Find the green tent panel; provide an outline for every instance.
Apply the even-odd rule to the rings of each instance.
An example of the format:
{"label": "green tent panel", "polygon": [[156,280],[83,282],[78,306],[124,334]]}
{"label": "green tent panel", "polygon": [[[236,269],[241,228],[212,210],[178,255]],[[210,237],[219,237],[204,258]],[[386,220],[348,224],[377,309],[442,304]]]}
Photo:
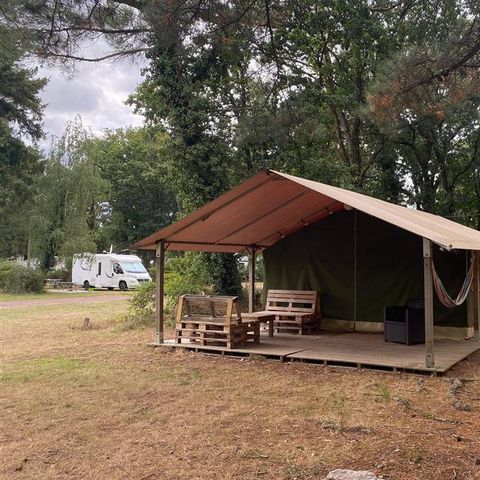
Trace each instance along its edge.
{"label": "green tent panel", "polygon": [[[384,306],[405,305],[408,300],[423,299],[424,279],[422,248],[422,238],[414,234],[356,210],[344,210],[306,227],[264,250],[265,279],[264,288],[318,290],[320,294],[323,316],[327,318],[364,322],[382,322]],[[465,277],[468,263],[468,251],[444,251],[434,246],[434,262],[438,272],[450,294],[457,294]],[[454,309],[447,309],[435,298],[434,312],[435,326],[467,327],[467,312],[466,303]]]}

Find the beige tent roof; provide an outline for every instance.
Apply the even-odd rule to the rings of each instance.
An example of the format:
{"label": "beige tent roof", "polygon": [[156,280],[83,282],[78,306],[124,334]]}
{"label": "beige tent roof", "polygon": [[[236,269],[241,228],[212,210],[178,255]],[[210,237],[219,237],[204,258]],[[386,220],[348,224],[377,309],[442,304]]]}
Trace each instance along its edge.
{"label": "beige tent roof", "polygon": [[439,216],[396,205],[358,193],[271,170],[261,172],[185,217],[171,225],[134,244],[131,248],[152,250],[156,248],[156,243],[161,240],[165,241],[169,250],[224,252],[239,252],[250,246],[264,249],[309,224],[320,220],[335,212],[351,207],[430,240],[447,249],[459,249],[480,250],[480,232]]}

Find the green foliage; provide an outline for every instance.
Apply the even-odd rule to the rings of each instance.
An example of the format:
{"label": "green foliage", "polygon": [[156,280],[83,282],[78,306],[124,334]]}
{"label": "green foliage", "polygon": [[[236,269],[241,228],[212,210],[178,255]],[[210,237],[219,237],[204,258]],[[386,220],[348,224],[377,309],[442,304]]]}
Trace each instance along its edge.
{"label": "green foliage", "polygon": [[0,36],[2,40],[0,47],[0,115],[2,127],[6,127],[12,132],[23,134],[35,140],[42,136],[41,123],[43,106],[39,98],[39,93],[46,83],[45,79],[34,78],[37,72],[33,69],[27,69],[21,64],[25,52],[21,49],[18,35],[7,28],[2,24],[0,28]]}
{"label": "green foliage", "polygon": [[112,242],[118,249],[125,248],[135,241],[170,223],[177,211],[176,200],[165,172],[170,167],[169,159],[172,152],[168,134],[163,129],[153,128],[132,129],[109,131],[101,138],[91,139],[86,144],[87,156],[99,172],[106,185],[104,208],[108,211],[108,215],[102,223],[103,228],[100,235],[106,248]]}
{"label": "green foliage", "polygon": [[0,260],[0,290],[7,293],[39,293],[43,292],[44,276],[40,271],[27,268],[14,262],[6,260]]}
{"label": "green foliage", "polygon": [[32,223],[35,227],[33,234],[33,252],[41,261],[42,267],[46,270],[53,268],[57,258],[69,258],[75,253],[97,251],[97,239],[103,219],[103,201],[105,197],[106,185],[93,161],[88,157],[85,146],[90,136],[89,132],[83,128],[81,120],[78,116],[75,121],[68,124],[64,134],[53,146],[46,164],[45,174],[38,179],[37,184],[38,193],[32,213]]}
{"label": "green foliage", "polygon": [[233,295],[242,295],[241,282],[241,278],[237,260],[233,254],[217,254],[219,253],[206,256],[206,270],[211,281],[212,289],[214,294]]}
{"label": "green foliage", "polygon": [[55,142],[46,163],[45,173],[36,182],[37,194],[35,204],[30,211],[32,230],[32,251],[41,261],[42,267],[46,270],[53,268],[58,258],[68,261],[74,253],[107,251],[113,243],[117,252],[170,222],[177,211],[175,198],[164,174],[167,151],[168,136],[163,130],[151,129],[132,129],[106,133],[104,137],[95,137],[83,127],[81,117],[77,118],[67,125],[64,135]]}
{"label": "green foliage", "polygon": [[205,256],[195,252],[187,252],[184,254],[176,255],[169,258],[166,264],[165,283],[165,290],[166,298],[165,307],[168,314],[173,314],[179,296],[183,294],[205,294],[214,293],[211,281],[211,272],[208,267]]}
{"label": "green foliage", "polygon": [[[186,294],[204,294],[213,292],[210,282],[210,274],[205,261],[205,256],[192,252],[171,255],[167,258],[164,289],[165,293],[165,301],[166,325],[173,325],[175,311],[179,296]],[[145,282],[135,291],[130,300],[129,312],[122,323],[122,329],[128,329],[139,328],[153,324],[155,312],[155,306],[156,286],[155,282]]]}
{"label": "green foliage", "polygon": [[[148,128],[109,131],[96,139],[74,127],[57,144],[49,158],[44,176],[38,156],[11,135],[14,126],[36,138],[41,110],[37,96],[42,84],[17,63],[23,52],[0,46],[5,97],[0,137],[10,137],[6,149],[0,141],[0,197],[14,204],[13,210],[0,203],[0,234],[7,245],[0,253],[8,256],[20,245],[30,244],[48,269],[56,257],[87,250],[104,250],[113,242],[118,250],[196,209],[263,168],[277,169],[438,213],[480,228],[480,85],[478,20],[480,15],[479,2],[450,0],[395,2],[358,0],[283,2],[208,2],[208,8],[184,1],[160,2],[149,0],[127,2],[86,0],[82,2],[46,0],[33,9],[15,0],[4,7],[7,45],[37,45],[45,55],[66,56],[78,51],[82,41],[108,30],[108,42],[119,54],[145,47],[149,61],[143,82],[129,101],[146,119]],[[196,254],[169,258],[180,263],[169,272],[173,297],[190,289],[235,294],[240,291],[240,276],[234,256],[225,254]],[[39,192],[32,203],[31,180],[36,173],[41,179],[32,185]],[[189,261],[198,279],[182,263]]]}
{"label": "green foliage", "polygon": [[72,278],[72,274],[71,269],[54,269],[56,270],[51,270],[47,272],[46,271],[45,277],[47,278],[58,279],[65,282],[71,282]]}
{"label": "green foliage", "polygon": [[153,282],[143,282],[135,291],[129,301],[129,310],[126,316],[122,319],[122,323],[120,325],[121,330],[130,330],[147,327],[153,325],[155,312],[155,308],[156,284]]}
{"label": "green foliage", "polygon": [[22,63],[24,53],[20,46],[18,35],[1,24],[0,29],[0,191],[0,256],[9,256],[21,253],[26,253],[30,229],[27,212],[31,207],[34,191],[34,178],[42,172],[43,167],[41,157],[35,149],[24,142],[25,136],[34,142],[41,137],[42,105],[39,98],[39,93],[45,84],[45,80],[36,78],[36,70],[26,69]]}

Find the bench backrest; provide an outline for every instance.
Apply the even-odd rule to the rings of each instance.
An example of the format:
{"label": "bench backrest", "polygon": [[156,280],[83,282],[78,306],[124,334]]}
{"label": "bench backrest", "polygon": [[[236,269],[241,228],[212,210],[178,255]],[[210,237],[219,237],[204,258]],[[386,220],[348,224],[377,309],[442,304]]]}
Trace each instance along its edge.
{"label": "bench backrest", "polygon": [[239,298],[235,296],[194,295],[182,295],[178,302],[176,319],[177,323],[188,321],[211,321],[217,323],[221,323],[226,325],[237,324],[241,322],[241,315],[240,311]]}
{"label": "bench backrest", "polygon": [[266,306],[266,310],[273,311],[295,312],[308,313],[319,313],[319,300],[317,291],[295,290],[268,290]]}

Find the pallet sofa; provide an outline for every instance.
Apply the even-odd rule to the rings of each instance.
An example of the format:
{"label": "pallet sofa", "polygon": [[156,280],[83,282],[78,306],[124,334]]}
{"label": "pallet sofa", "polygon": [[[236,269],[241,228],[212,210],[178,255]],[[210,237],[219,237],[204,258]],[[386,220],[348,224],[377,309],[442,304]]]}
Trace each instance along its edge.
{"label": "pallet sofa", "polygon": [[179,344],[184,343],[195,344],[203,346],[222,346],[229,349],[241,347],[248,343],[259,343],[260,337],[260,325],[258,321],[248,321],[242,319],[238,297],[234,296],[188,295],[182,295],[179,300],[176,317],[175,341]]}
{"label": "pallet sofa", "polygon": [[298,290],[268,290],[265,310],[246,314],[244,314],[244,320],[265,322],[269,323],[269,336],[273,336],[274,329],[278,333],[288,333],[305,335],[315,333],[319,330],[321,317],[320,304],[318,292],[314,291]]}

